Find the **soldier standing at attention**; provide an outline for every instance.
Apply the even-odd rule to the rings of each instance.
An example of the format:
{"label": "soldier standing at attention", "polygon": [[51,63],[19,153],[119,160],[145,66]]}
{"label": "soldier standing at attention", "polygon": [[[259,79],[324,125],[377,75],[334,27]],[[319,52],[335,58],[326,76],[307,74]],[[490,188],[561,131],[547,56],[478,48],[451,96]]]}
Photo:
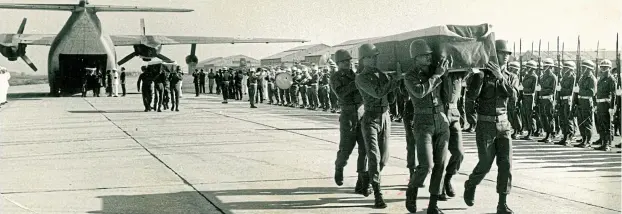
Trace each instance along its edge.
{"label": "soldier standing at attention", "polygon": [[265,75],[265,72],[262,70],[264,69],[258,69],[255,75],[258,77],[257,82],[258,83],[257,88],[257,98],[256,103],[263,103],[264,101],[264,87],[266,83],[264,79]]}
{"label": "soldier standing at attention", "polygon": [[244,78],[243,72],[241,71],[237,71],[234,78],[235,86],[235,90],[234,88],[235,94],[235,99],[238,100],[242,100],[243,98],[243,94],[242,89],[243,84],[242,82]]}
{"label": "soldier standing at attention", "polygon": [[[522,128],[520,113],[518,106],[518,100],[519,102],[518,96],[511,98],[508,102],[508,114],[510,122],[514,131],[511,135],[512,139],[517,139],[518,134]],[[514,85],[515,94],[519,95],[519,79],[518,75],[520,68],[520,63],[515,61],[508,63],[508,69],[506,70],[506,74],[509,78],[509,79]]]}
{"label": "soldier standing at attention", "polygon": [[255,106],[256,100],[256,95],[258,84],[258,79],[261,78],[257,75],[261,72],[261,68],[257,68],[257,73],[255,71],[251,70],[250,71],[248,79],[248,86],[249,96],[250,108],[258,108]]}
{"label": "soldier standing at attention", "polygon": [[364,113],[361,122],[362,132],[369,160],[369,172],[375,198],[375,208],[386,208],[387,206],[382,196],[380,173],[388,161],[389,155],[389,137],[391,129],[391,124],[388,111],[389,102],[387,97],[388,93],[399,87],[399,82],[403,77],[398,69],[396,78],[390,79],[388,75],[382,72],[376,67],[378,51],[374,45],[370,44],[364,44],[358,48],[360,60],[362,61],[362,68],[360,74],[356,76],[355,81],[357,87],[362,97],[364,105]]}
{"label": "soldier standing at attention", "polygon": [[414,61],[414,71],[409,72],[403,81],[405,85],[413,104],[414,121],[412,130],[406,130],[413,132],[418,152],[418,163],[408,185],[406,196],[406,207],[409,212],[413,213],[417,212],[416,201],[418,194],[418,188],[422,186],[428,174],[432,172],[429,189],[430,195],[430,199],[427,213],[443,213],[437,206],[437,201],[442,192],[443,172],[445,165],[447,155],[446,151],[449,138],[449,123],[445,111],[445,107],[441,95],[441,91],[443,80],[443,76],[446,72],[449,66],[449,61],[443,58],[434,71],[431,73],[431,55],[432,51],[424,40],[414,40],[410,45],[410,56]]}
{"label": "soldier standing at attention", "polygon": [[210,69],[210,71],[208,75],[207,74],[208,78],[208,82],[209,94],[213,94],[214,86],[215,82],[215,78],[216,74],[215,76],[213,69]]}
{"label": "soldier standing at attention", "polygon": [[222,86],[221,86],[223,98],[223,104],[227,104],[228,103],[229,93],[229,84],[231,80],[232,82],[232,77],[229,72],[225,71],[222,71],[221,76],[221,78]]}
{"label": "soldier standing at attention", "polygon": [[122,91],[122,97],[125,97],[126,93],[126,76],[125,69],[123,66],[121,69],[120,80]]}
{"label": "soldier standing at attention", "polygon": [[320,105],[323,109],[324,112],[327,112],[330,107],[331,107],[329,93],[330,95],[330,85],[329,87],[330,79],[330,75],[328,71],[329,70],[325,68],[322,73],[321,76],[319,83],[320,88],[319,89],[319,93],[318,98],[320,101]]}
{"label": "soldier standing at attention", "polygon": [[468,86],[467,97],[473,100],[478,100],[478,123],[476,133],[476,142],[478,149],[478,153],[479,161],[469,178],[465,183],[464,201],[469,206],[473,206],[474,202],[476,186],[481,182],[489,171],[496,157],[496,162],[498,167],[497,184],[496,190],[499,195],[497,210],[498,214],[514,213],[507,207],[506,198],[510,192],[511,183],[512,140],[510,136],[511,132],[511,126],[508,120],[507,111],[509,97],[515,96],[514,86],[507,75],[505,65],[511,53],[507,45],[507,41],[501,40],[497,40],[495,44],[497,51],[497,58],[501,68],[495,62],[489,62],[486,66],[486,70],[473,75],[473,81]]}
{"label": "soldier standing at attention", "polygon": [[216,94],[219,95],[220,95],[222,88],[222,71],[220,68],[215,75],[215,78],[214,78],[216,85]]}
{"label": "soldier standing at attention", "polygon": [[535,73],[535,71],[537,64],[535,61],[531,60],[526,63],[527,73],[523,78],[523,82],[522,83],[523,87],[522,102],[522,108],[524,125],[527,130],[528,134],[521,139],[526,140],[532,140],[531,136],[535,130],[533,118],[534,101],[534,97],[536,90],[536,86],[538,81],[538,77]]}
{"label": "soldier standing at attention", "polygon": [[199,75],[199,83],[200,93],[206,94],[206,75],[203,69],[201,69]]}
{"label": "soldier standing at attention", "polygon": [[556,90],[557,82],[558,82],[557,77],[553,74],[554,62],[552,58],[548,58],[543,60],[544,72],[539,82],[541,88],[538,99],[539,104],[538,105],[541,113],[540,117],[543,125],[543,129],[546,133],[545,138],[538,141],[538,142],[551,143],[554,136],[554,116],[553,118],[555,102],[554,98]]}
{"label": "soldier standing at attention", "polygon": [[195,96],[198,97],[200,92],[199,85],[199,81],[200,75],[198,69],[195,69],[195,72],[191,75],[193,75],[193,82],[195,90]]}
{"label": "soldier standing at attention", "polygon": [[590,60],[583,60],[581,64],[582,69],[583,73],[580,79],[578,84],[579,88],[578,100],[575,105],[575,107],[578,111],[578,124],[582,139],[580,144],[575,146],[577,147],[586,148],[591,147],[592,127],[593,118],[594,102],[594,97],[596,93],[596,79],[593,73],[595,66],[594,62]]}
{"label": "soldier standing at attention", "polygon": [[560,106],[559,112],[560,117],[559,121],[561,130],[563,134],[562,140],[555,144],[559,145],[570,146],[574,132],[573,121],[574,119],[571,113],[574,100],[573,94],[573,90],[575,83],[576,78],[574,72],[576,68],[576,64],[572,61],[568,61],[563,63],[563,72],[562,77],[560,81],[559,102],[560,102],[559,107]]}
{"label": "soldier standing at attention", "polygon": [[179,102],[181,87],[181,83],[183,80],[183,74],[179,66],[176,66],[175,70],[171,73],[170,80],[171,89],[170,93],[171,99],[171,111],[179,111]]}
{"label": "soldier standing at attention", "polygon": [[611,73],[612,61],[605,59],[600,64],[600,69],[601,73],[597,84],[596,103],[596,124],[598,133],[600,137],[601,145],[597,150],[608,151],[610,150],[611,143],[613,140],[612,125],[612,121],[615,108],[616,90],[616,81]]}
{"label": "soldier standing at attention", "polygon": [[137,88],[140,93],[142,88],[142,98],[145,109],[144,111],[147,112],[152,110],[151,105],[153,97],[153,93],[152,89],[153,85],[153,78],[147,70],[147,66],[142,66],[141,68],[142,72],[139,76],[137,83]]}
{"label": "soldier standing at attention", "polygon": [[315,110],[319,107],[320,103],[319,101],[318,90],[319,92],[318,84],[320,80],[319,68],[315,65],[312,69],[309,80],[308,85],[307,94],[309,95],[308,98],[309,105],[308,109],[311,110]]}
{"label": "soldier standing at attention", "polygon": [[330,81],[330,87],[334,89],[344,110],[339,116],[340,130],[340,134],[339,149],[335,163],[335,173],[334,177],[335,183],[339,186],[343,185],[343,168],[347,165],[347,161],[355,146],[358,145],[358,152],[357,167],[358,177],[355,188],[355,193],[363,195],[367,197],[371,192],[368,170],[367,169],[367,155],[361,129],[361,120],[364,112],[361,95],[357,89],[355,81],[356,75],[352,69],[351,56],[347,51],[340,49],[335,54],[335,58],[339,67],[338,71],[332,74]]}

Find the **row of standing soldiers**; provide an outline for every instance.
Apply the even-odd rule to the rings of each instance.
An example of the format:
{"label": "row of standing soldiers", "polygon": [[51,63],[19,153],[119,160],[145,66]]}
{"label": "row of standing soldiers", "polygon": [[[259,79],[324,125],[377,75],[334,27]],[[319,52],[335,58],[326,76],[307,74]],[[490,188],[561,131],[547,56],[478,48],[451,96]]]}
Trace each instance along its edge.
{"label": "row of standing soldiers", "polygon": [[82,86],[81,90],[82,94],[82,97],[86,97],[87,91],[92,89],[94,97],[99,97],[101,87],[105,87],[105,91],[109,97],[113,96],[118,97],[118,87],[120,83],[122,91],[121,97],[126,95],[126,77],[125,68],[122,67],[120,75],[116,70],[109,70],[104,73],[97,69],[93,68],[85,68],[84,75],[82,79]]}

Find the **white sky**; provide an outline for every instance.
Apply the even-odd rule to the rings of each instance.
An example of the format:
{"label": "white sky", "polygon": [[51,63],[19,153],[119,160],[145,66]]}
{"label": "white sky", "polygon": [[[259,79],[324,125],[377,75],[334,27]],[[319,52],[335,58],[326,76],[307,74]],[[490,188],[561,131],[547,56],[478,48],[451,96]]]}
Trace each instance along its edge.
{"label": "white sky", "polygon": [[[192,8],[196,11],[187,13],[98,13],[104,28],[109,34],[139,34],[139,18],[146,18],[147,34],[176,35],[299,38],[310,40],[314,43],[333,45],[352,39],[387,35],[444,24],[459,24],[470,25],[489,23],[493,25],[497,39],[505,39],[516,43],[518,52],[518,39],[523,38],[523,51],[531,49],[531,41],[537,50],[537,39],[542,39],[542,50],[546,50],[549,41],[551,50],[556,50],[556,37],[565,42],[565,50],[576,50],[576,35],[581,35],[582,49],[595,49],[599,39],[601,49],[615,50],[615,34],[622,31],[622,0],[522,0],[518,1],[502,0],[350,0],[168,0],[91,0],[90,4],[110,4],[115,5]],[[15,33],[22,18],[27,17],[28,21],[25,33],[58,33],[69,16],[70,12],[12,10],[0,9],[2,16],[0,20],[0,33]],[[243,54],[259,59],[302,44],[238,44],[234,45],[200,45],[196,51],[200,60],[211,57]],[[39,74],[46,74],[48,46],[28,46],[27,53],[40,69]],[[190,45],[178,46],[165,46],[162,53],[179,62],[184,62],[185,56],[189,54]],[[76,4],[79,0],[0,0],[0,3],[57,3]],[[0,64],[12,70],[32,72],[22,61],[10,62],[0,56]],[[117,48],[117,54],[120,59],[132,51],[131,47]],[[136,58],[123,66],[130,68],[142,65],[142,60]]]}

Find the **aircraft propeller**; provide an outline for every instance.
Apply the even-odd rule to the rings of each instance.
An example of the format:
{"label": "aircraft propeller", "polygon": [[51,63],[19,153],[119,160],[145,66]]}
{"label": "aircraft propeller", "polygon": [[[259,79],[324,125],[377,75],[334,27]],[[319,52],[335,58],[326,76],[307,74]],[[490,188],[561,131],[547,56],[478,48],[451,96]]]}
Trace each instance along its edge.
{"label": "aircraft propeller", "polygon": [[25,63],[29,65],[29,67],[35,71],[39,70],[38,69],[26,54],[26,50],[27,44],[21,43],[23,33],[27,22],[27,18],[24,18],[16,34],[12,34],[11,37],[4,37],[4,41],[0,41],[0,50],[2,54],[10,61],[15,61],[18,57],[22,59]]}

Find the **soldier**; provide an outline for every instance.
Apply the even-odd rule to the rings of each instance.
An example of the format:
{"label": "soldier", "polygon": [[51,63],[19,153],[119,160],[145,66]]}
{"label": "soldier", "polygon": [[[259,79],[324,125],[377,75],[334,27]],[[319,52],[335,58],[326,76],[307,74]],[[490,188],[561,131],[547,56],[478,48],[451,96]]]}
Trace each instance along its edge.
{"label": "soldier", "polygon": [[496,162],[498,167],[497,184],[496,190],[499,195],[499,199],[497,209],[497,213],[514,213],[507,205],[506,198],[510,192],[511,183],[512,140],[510,136],[511,128],[507,115],[508,101],[511,97],[516,96],[514,88],[515,83],[511,82],[505,71],[505,65],[512,52],[507,45],[507,41],[502,40],[498,40],[494,43],[497,49],[497,58],[501,68],[493,62],[489,62],[486,66],[486,70],[473,75],[473,79],[470,85],[468,85],[467,97],[473,100],[478,100],[478,123],[476,133],[476,141],[478,149],[479,161],[469,178],[465,183],[464,201],[469,206],[473,206],[474,202],[476,186],[481,182],[489,171],[496,157]]}
{"label": "soldier", "polygon": [[416,213],[416,201],[418,194],[418,189],[424,182],[428,174],[432,172],[429,190],[431,196],[428,207],[428,213],[443,213],[437,206],[437,201],[442,192],[443,172],[445,166],[447,153],[446,153],[449,136],[449,125],[441,93],[443,77],[449,66],[449,61],[443,58],[434,71],[430,70],[431,62],[431,49],[424,40],[414,40],[410,45],[410,56],[414,61],[414,70],[409,72],[403,81],[405,85],[413,104],[413,112],[416,119],[413,123],[413,129],[408,131],[412,131],[417,142],[416,146],[418,151],[418,163],[408,185],[406,196],[406,207],[409,212]]}
{"label": "soldier", "polygon": [[171,88],[170,92],[171,102],[171,111],[179,111],[179,102],[181,87],[181,83],[183,80],[183,74],[179,66],[176,66],[175,70],[171,73],[170,78],[170,82]]}
{"label": "soldier", "polygon": [[319,91],[318,99],[320,100],[320,105],[323,109],[324,112],[326,112],[331,108],[329,95],[331,90],[329,85],[330,81],[330,75],[328,69],[324,68],[326,69],[323,69],[323,72],[320,77],[319,86],[320,86]]}
{"label": "soldier", "polygon": [[[508,103],[508,114],[510,122],[514,131],[511,135],[512,139],[517,139],[517,135],[522,129],[520,113],[518,106],[518,96],[514,97],[511,97]],[[509,63],[506,75],[510,78],[508,79],[515,84],[514,86],[515,94],[518,95],[519,89],[519,79],[518,75],[520,68],[520,63],[515,61]]]}
{"label": "soldier", "polygon": [[[283,89],[279,88],[279,95],[280,101],[279,105],[282,106],[288,106],[291,104],[290,101],[290,89]],[[287,69],[277,72],[278,73],[275,75],[279,75],[281,73],[286,73],[284,72],[291,73],[291,69],[289,68],[285,68]],[[276,79],[276,76],[275,77]]]}
{"label": "soldier", "polygon": [[111,70],[107,70],[106,79],[106,92],[108,93],[108,97],[112,97],[113,91],[112,92],[113,82],[113,75]]}
{"label": "soldier", "polygon": [[203,69],[201,69],[199,75],[199,85],[200,93],[205,93],[206,91],[206,86],[205,88],[206,82],[206,75]]}
{"label": "soldier", "polygon": [[216,94],[219,95],[220,95],[222,87],[222,69],[219,69],[217,73],[215,74],[215,78],[214,78],[216,85]]}
{"label": "soldier", "polygon": [[309,109],[312,110],[316,110],[319,106],[320,105],[318,91],[319,91],[318,84],[320,80],[320,75],[318,66],[314,66],[310,75],[310,79],[308,84],[309,104]]}
{"label": "soldier", "polygon": [[153,97],[153,93],[152,89],[153,85],[153,79],[151,75],[147,70],[147,66],[142,66],[141,68],[142,72],[139,76],[137,83],[137,88],[140,93],[142,88],[142,98],[145,109],[144,111],[147,112],[152,110],[151,105],[151,104]]}
{"label": "soldier", "polygon": [[257,90],[259,77],[259,73],[261,73],[262,68],[257,68],[257,72],[250,70],[249,78],[248,79],[249,99],[250,104],[250,108],[258,108],[255,106],[256,100],[257,93],[256,95]]}
{"label": "soldier", "polygon": [[396,78],[391,79],[377,68],[376,69],[378,50],[373,44],[364,44],[358,49],[360,60],[363,62],[360,74],[356,76],[355,81],[357,87],[362,97],[364,105],[364,112],[361,122],[362,132],[369,160],[369,172],[375,198],[375,208],[386,208],[387,206],[383,199],[380,184],[380,173],[388,161],[389,138],[391,127],[391,123],[389,119],[388,110],[389,102],[387,98],[387,94],[395,89],[399,86],[399,82],[403,77],[400,71],[397,72]]}
{"label": "soldier", "polygon": [[577,102],[574,105],[578,112],[578,124],[582,139],[580,144],[575,146],[578,147],[586,148],[591,147],[592,128],[594,104],[593,100],[596,93],[596,79],[593,73],[595,66],[594,62],[590,60],[583,60],[581,64],[582,69],[583,73],[579,81],[578,85],[579,89]]}
{"label": "soldier", "polygon": [[227,104],[228,103],[229,93],[229,84],[231,80],[232,82],[232,77],[228,72],[224,71],[222,71],[221,74],[221,86],[223,98],[223,104]]}
{"label": "soldier", "polygon": [[296,73],[292,75],[293,81],[293,83],[291,87],[290,88],[290,94],[291,102],[290,107],[298,107],[299,103],[298,95],[301,82],[303,80],[303,76],[301,75],[301,71],[297,69],[293,69],[293,71],[291,72]]}
{"label": "soldier", "polygon": [[[330,87],[329,95],[330,99],[331,111],[332,113],[336,113],[339,108],[338,99],[336,93],[332,87]],[[331,60],[329,60],[329,70],[330,75],[331,75],[337,71],[337,67],[335,63]]]}
{"label": "soldier", "polygon": [[164,110],[167,110],[168,106],[168,104],[166,100],[168,95],[168,90],[170,82],[169,81],[169,73],[168,73],[164,71],[158,71],[158,73],[154,74],[155,76],[154,81],[155,85],[155,89],[154,109],[158,110],[157,111],[157,112],[161,112],[162,105],[163,107],[164,105]]}
{"label": "soldier", "polygon": [[572,111],[573,104],[575,101],[573,95],[573,90],[575,83],[576,78],[574,72],[576,68],[576,64],[572,61],[568,61],[563,63],[563,73],[560,81],[559,102],[559,116],[560,128],[563,135],[561,141],[555,144],[569,146],[571,145],[572,137],[574,131],[573,122],[574,118],[571,113]]}
{"label": "soldier", "polygon": [[611,73],[612,62],[606,59],[600,62],[600,69],[601,73],[597,82],[596,105],[596,124],[598,133],[600,137],[601,145],[597,150],[608,151],[610,150],[611,143],[613,140],[612,126],[612,121],[615,109],[616,91],[616,81]]}
{"label": "soldier", "polygon": [[302,78],[300,81],[299,88],[300,96],[302,103],[303,104],[299,107],[302,109],[308,107],[308,96],[307,91],[310,78],[310,77],[307,66],[306,68],[305,66],[302,71]]}
{"label": "soldier", "polygon": [[[274,70],[270,69],[269,69],[267,73],[268,73],[265,79],[267,83],[268,100],[268,104],[272,105],[276,103],[278,103],[278,99],[277,92],[275,89],[275,83]],[[276,101],[275,103],[275,99],[276,97]]]}
{"label": "soldier", "polygon": [[215,81],[216,74],[215,76],[213,69],[210,69],[210,71],[207,76],[208,78],[208,82],[209,94],[213,94],[214,87]]}
{"label": "soldier", "polygon": [[257,93],[258,97],[257,98],[256,103],[263,103],[264,99],[264,87],[266,83],[264,80],[265,73],[262,68],[257,70],[256,75],[258,76],[257,83],[258,83],[257,88]]}
{"label": "soldier", "polygon": [[242,82],[244,78],[242,71],[237,71],[234,77],[235,87],[234,89],[235,93],[235,99],[238,100],[243,100],[243,94],[242,89],[243,84]]}
{"label": "soldier", "polygon": [[200,74],[198,69],[195,69],[195,72],[191,75],[193,75],[193,82],[195,90],[195,96],[198,97],[200,92],[200,87],[199,89],[200,81],[199,83]]}
{"label": "soldier", "polygon": [[361,119],[364,113],[361,95],[356,87],[355,80],[356,75],[352,69],[351,56],[346,50],[338,50],[335,54],[335,58],[339,66],[339,70],[331,75],[330,82],[331,88],[334,88],[339,98],[339,102],[344,106],[344,112],[339,116],[340,130],[340,136],[339,149],[335,163],[335,174],[334,179],[336,184],[339,186],[343,185],[343,168],[347,165],[347,161],[355,146],[358,145],[358,150],[357,169],[358,177],[355,188],[355,193],[363,195],[367,197],[371,192],[367,166],[367,155],[361,129]]}
{"label": "soldier", "polygon": [[527,135],[522,138],[524,140],[532,140],[531,136],[535,130],[533,118],[534,101],[534,97],[538,80],[538,76],[534,73],[537,67],[537,63],[533,60],[529,60],[526,65],[527,74],[523,78],[522,87],[523,85],[523,91],[521,101],[522,101],[523,123],[527,131]]}
{"label": "soldier", "polygon": [[[477,120],[477,116],[476,109],[477,105],[476,100],[470,100],[466,95],[466,91],[464,100],[465,104],[465,113],[466,119],[469,124],[468,128],[463,130],[464,132],[471,133],[476,130]],[[472,73],[470,73],[465,77],[465,81],[468,86],[470,84],[472,79],[471,80]]]}
{"label": "soldier", "polygon": [[544,73],[543,73],[539,83],[541,87],[541,91],[539,93],[538,102],[539,110],[541,114],[540,117],[543,127],[543,129],[546,133],[546,137],[537,142],[551,143],[554,136],[554,118],[553,116],[554,112],[555,100],[554,100],[556,89],[558,83],[557,77],[553,74],[554,62],[552,58],[548,58],[543,60]]}
{"label": "soldier", "polygon": [[126,76],[125,69],[123,66],[121,69],[120,80],[122,91],[122,97],[125,97],[126,93]]}

